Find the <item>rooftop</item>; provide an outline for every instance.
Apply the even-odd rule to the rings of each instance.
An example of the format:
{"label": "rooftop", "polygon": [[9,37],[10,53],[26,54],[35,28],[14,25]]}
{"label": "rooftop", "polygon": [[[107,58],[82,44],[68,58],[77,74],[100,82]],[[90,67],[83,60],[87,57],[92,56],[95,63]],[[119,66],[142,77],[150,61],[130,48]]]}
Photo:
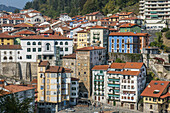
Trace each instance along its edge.
{"label": "rooftop", "polygon": [[94,70],[107,70],[109,67],[109,65],[96,65],[91,69]]}
{"label": "rooftop", "polygon": [[[168,87],[170,82],[168,81],[158,81],[152,80],[149,84],[144,90],[141,95],[141,96],[152,97],[157,97],[158,98],[163,97],[161,98],[166,97],[162,95],[165,95],[163,94],[164,90]],[[166,95],[168,93],[164,94]]]}
{"label": "rooftop", "polygon": [[147,33],[140,33],[126,32],[112,32],[108,35],[111,36],[149,36],[149,34]]}
{"label": "rooftop", "polygon": [[78,51],[89,51],[94,50],[107,49],[105,47],[101,47],[95,46],[93,47],[86,47],[75,50]]}
{"label": "rooftop", "polygon": [[22,49],[21,46],[22,45],[0,45],[0,50],[17,50]]}
{"label": "rooftop", "polygon": [[76,59],[76,53],[74,53],[69,55],[63,56],[63,59]]}
{"label": "rooftop", "polygon": [[71,38],[61,36],[51,35],[33,35],[35,36],[30,36],[22,38],[20,39],[23,40],[74,40]]}

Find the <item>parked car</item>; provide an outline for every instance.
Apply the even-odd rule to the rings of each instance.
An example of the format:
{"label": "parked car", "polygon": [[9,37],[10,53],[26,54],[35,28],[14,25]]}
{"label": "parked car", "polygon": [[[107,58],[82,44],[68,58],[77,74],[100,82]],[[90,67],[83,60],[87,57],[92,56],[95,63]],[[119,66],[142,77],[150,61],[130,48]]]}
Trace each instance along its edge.
{"label": "parked car", "polygon": [[75,112],[75,110],[71,108],[67,108],[69,109],[65,109],[65,111],[70,112]]}

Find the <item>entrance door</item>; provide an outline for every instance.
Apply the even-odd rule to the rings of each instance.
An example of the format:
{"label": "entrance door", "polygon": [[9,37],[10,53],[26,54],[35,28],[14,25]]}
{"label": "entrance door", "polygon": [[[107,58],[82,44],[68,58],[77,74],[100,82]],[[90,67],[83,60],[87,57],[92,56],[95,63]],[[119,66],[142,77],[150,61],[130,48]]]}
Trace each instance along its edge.
{"label": "entrance door", "polygon": [[134,109],[134,104],[131,104],[130,107],[130,109]]}

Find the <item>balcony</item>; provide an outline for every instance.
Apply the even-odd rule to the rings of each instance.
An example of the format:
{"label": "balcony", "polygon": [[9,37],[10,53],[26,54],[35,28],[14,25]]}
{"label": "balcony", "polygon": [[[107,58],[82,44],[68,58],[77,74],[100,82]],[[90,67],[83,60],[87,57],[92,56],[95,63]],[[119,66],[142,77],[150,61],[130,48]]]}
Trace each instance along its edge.
{"label": "balcony", "polygon": [[110,81],[120,80],[120,78],[110,77],[107,79]]}
{"label": "balcony", "polygon": [[108,84],[111,84],[120,85],[120,82],[112,81],[110,82],[109,80]]}
{"label": "balcony", "polygon": [[120,87],[120,85],[118,84],[108,84],[108,87]]}
{"label": "balcony", "polygon": [[97,75],[101,76],[105,74],[103,73],[97,73]]}
{"label": "balcony", "polygon": [[96,78],[93,80],[99,82],[97,81],[102,82],[105,80],[103,79],[96,79]]}

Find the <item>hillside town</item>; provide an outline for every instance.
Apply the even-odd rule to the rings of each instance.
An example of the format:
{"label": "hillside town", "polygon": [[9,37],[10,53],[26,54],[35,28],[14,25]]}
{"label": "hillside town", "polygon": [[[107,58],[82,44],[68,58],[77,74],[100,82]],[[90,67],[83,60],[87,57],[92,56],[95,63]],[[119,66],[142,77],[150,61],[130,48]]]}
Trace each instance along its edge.
{"label": "hillside town", "polygon": [[[118,111],[121,113],[141,112],[148,113],[170,113],[170,39],[167,38],[170,24],[170,12],[169,8],[170,4],[170,0],[140,0],[139,14],[132,12],[120,12],[112,14],[104,15],[99,11],[92,12],[88,14],[71,17],[66,13],[62,13],[58,18],[51,18],[34,9],[26,9],[22,10],[18,13],[13,13],[4,11],[0,11],[0,101],[4,101],[8,97],[13,97],[18,98],[20,103],[26,98],[31,98],[29,105],[28,113],[42,113],[75,112],[79,113],[83,112],[83,108],[88,110],[83,113],[92,113],[89,111],[100,113],[104,113],[108,111],[115,113]],[[5,113],[8,112],[0,107],[0,112]],[[80,111],[76,109],[81,107]],[[109,110],[105,109],[109,106]]]}

